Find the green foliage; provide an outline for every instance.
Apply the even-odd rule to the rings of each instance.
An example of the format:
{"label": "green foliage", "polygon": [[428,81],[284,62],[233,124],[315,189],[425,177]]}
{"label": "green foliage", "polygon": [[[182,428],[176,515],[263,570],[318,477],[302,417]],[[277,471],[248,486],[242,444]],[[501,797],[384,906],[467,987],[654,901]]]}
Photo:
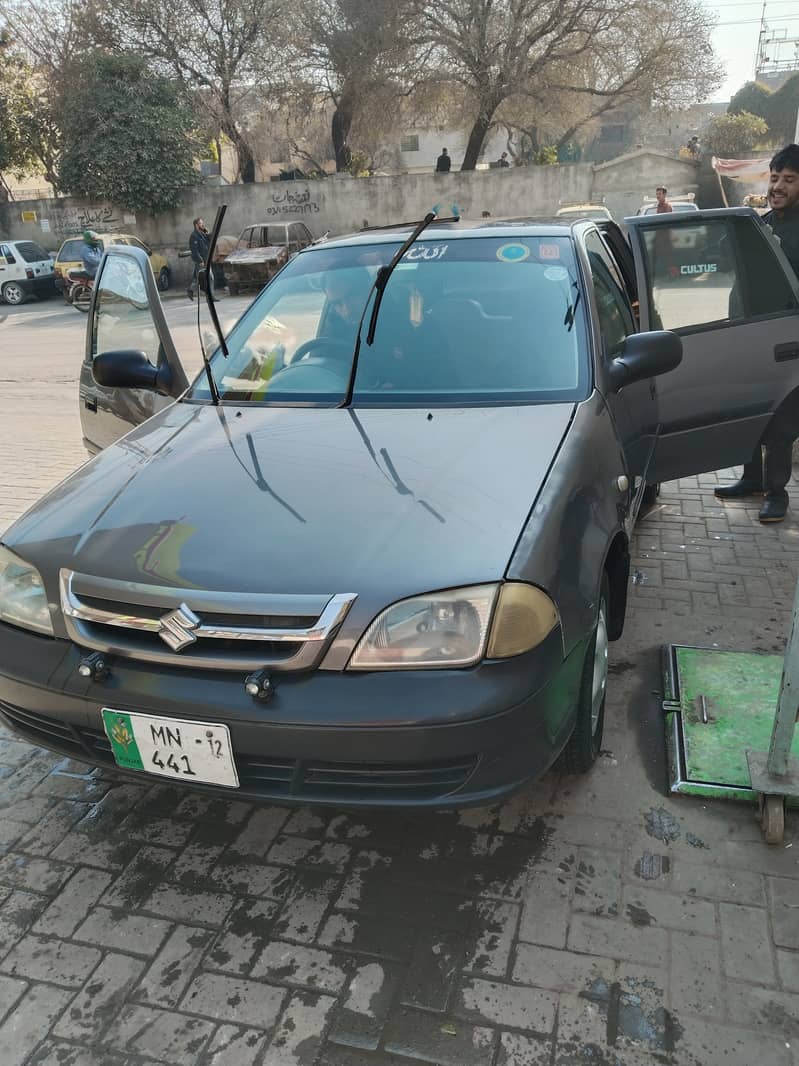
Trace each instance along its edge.
{"label": "green foliage", "polygon": [[33,163],[33,159],[26,131],[26,118],[30,107],[29,72],[21,55],[14,50],[10,37],[4,31],[0,35],[0,171],[21,172]]}
{"label": "green foliage", "polygon": [[710,153],[725,158],[733,158],[756,147],[768,134],[768,127],[764,118],[745,112],[729,114],[717,117],[709,125],[703,139],[705,147]]}
{"label": "green foliage", "polygon": [[534,163],[541,166],[548,165],[556,165],[558,162],[558,151],[557,146],[549,145],[540,148],[535,154],[534,159]]}
{"label": "green foliage", "polygon": [[141,57],[130,55],[111,55],[99,51],[81,56],[81,75],[63,116],[64,149],[60,176],[65,190],[91,199],[106,199],[131,210],[157,214],[175,207],[182,191],[198,183],[199,177],[193,165],[194,157],[202,148],[185,92],[176,82],[152,72]]}
{"label": "green foliage", "polygon": [[795,74],[790,78],[775,92],[770,96],[766,118],[775,142],[781,145],[793,142],[799,108],[799,74]]}
{"label": "green foliage", "polygon": [[734,94],[730,101],[727,111],[728,114],[737,114],[745,112],[768,120],[768,111],[769,103],[773,94],[772,90],[758,82],[750,81]]}

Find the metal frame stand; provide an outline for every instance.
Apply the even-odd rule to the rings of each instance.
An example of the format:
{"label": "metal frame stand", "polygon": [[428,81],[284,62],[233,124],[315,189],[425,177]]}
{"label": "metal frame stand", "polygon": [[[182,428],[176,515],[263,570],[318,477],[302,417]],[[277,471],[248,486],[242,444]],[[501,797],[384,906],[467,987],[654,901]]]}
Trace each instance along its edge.
{"label": "metal frame stand", "polygon": [[797,584],[792,613],[791,628],[785,654],[778,704],[773,726],[768,754],[749,750],[746,752],[752,788],[757,795],[761,826],[768,844],[778,844],[783,842],[786,798],[799,796],[799,759],[790,755],[796,723],[799,719],[799,584]]}

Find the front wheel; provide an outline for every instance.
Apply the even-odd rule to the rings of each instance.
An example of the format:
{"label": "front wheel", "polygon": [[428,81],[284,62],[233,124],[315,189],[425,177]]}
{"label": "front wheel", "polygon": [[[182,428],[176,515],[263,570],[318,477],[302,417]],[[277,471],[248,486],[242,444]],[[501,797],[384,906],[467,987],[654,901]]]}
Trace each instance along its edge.
{"label": "front wheel", "polygon": [[21,304],[25,301],[27,295],[25,291],[19,283],[14,281],[8,281],[2,287],[2,296],[5,302],[14,306]]}
{"label": "front wheel", "polygon": [[603,735],[606,691],[608,674],[608,645],[609,587],[607,577],[603,576],[600,595],[600,600],[596,626],[587,648],[583,669],[574,730],[560,758],[559,769],[568,774],[581,774],[591,769],[599,753]]}
{"label": "front wheel", "polygon": [[91,304],[92,292],[92,287],[79,283],[73,287],[71,301],[74,307],[83,313],[87,313]]}
{"label": "front wheel", "polygon": [[162,292],[169,290],[171,279],[169,269],[165,267],[160,270],[157,279],[157,289]]}

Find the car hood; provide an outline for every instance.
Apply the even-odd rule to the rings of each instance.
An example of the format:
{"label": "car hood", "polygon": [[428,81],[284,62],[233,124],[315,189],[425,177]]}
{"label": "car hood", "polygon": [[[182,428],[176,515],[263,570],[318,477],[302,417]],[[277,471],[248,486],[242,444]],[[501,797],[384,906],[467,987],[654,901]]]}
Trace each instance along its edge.
{"label": "car hood", "polygon": [[430,590],[501,579],[529,514],[573,415],[574,404],[454,409],[317,409],[199,406],[178,402],[94,458],[44,498],[8,531],[3,542],[39,568],[49,591],[54,591],[60,566],[105,578],[185,588],[290,594],[354,593],[387,601]]}

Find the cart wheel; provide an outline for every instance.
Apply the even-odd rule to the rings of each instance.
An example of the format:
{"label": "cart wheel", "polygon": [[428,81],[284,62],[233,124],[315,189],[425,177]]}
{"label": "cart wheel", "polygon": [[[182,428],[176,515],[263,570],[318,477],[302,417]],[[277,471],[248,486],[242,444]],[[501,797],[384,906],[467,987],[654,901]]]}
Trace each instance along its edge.
{"label": "cart wheel", "polygon": [[785,801],[783,796],[775,795],[759,795],[758,800],[760,816],[760,822],[767,844],[782,844],[784,835]]}

